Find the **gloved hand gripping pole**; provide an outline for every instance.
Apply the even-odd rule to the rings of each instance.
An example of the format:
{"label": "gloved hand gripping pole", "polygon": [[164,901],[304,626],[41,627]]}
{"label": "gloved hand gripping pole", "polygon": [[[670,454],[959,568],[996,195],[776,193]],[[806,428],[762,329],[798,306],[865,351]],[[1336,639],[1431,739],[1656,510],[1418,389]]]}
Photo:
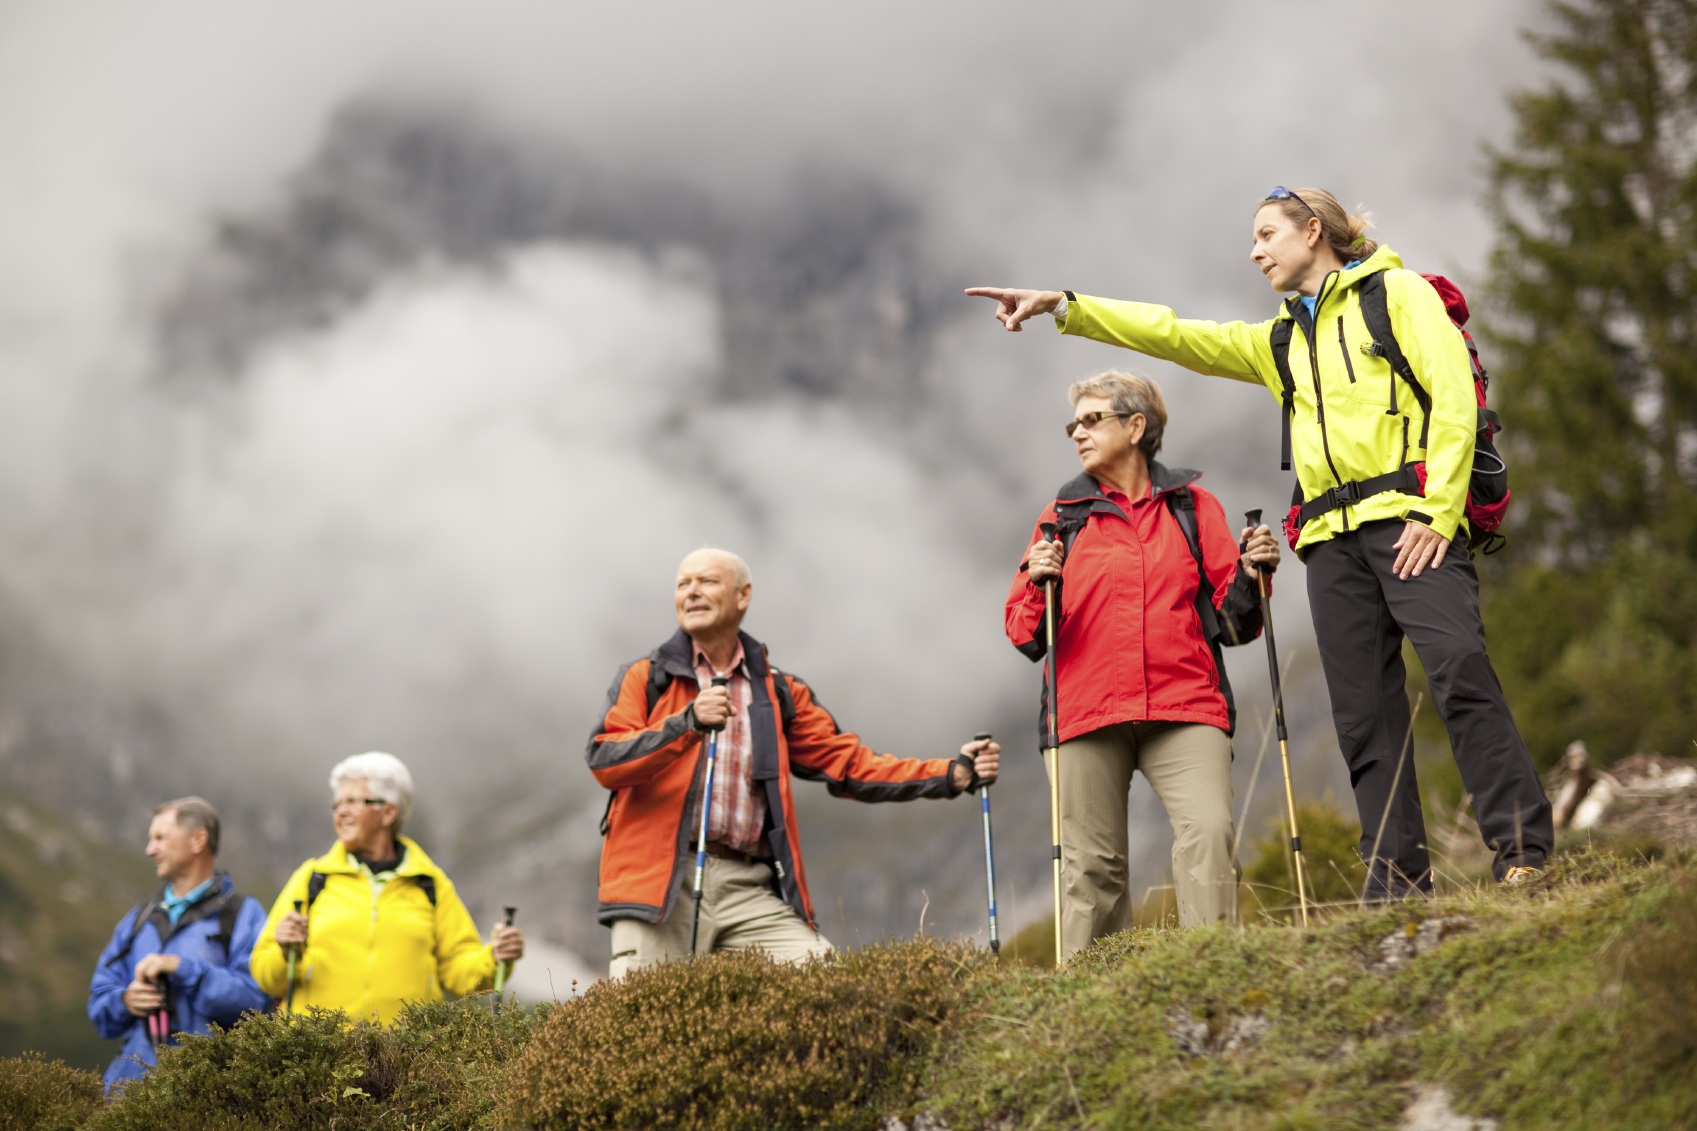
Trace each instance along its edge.
{"label": "gloved hand gripping pole", "polygon": [[[723,723],[709,727],[705,770],[703,778],[693,891],[694,899],[694,910],[690,942],[690,956],[695,957],[698,937],[712,795],[712,788],[719,736],[723,728]],[[727,686],[729,679],[724,676],[715,676],[710,683],[715,687]]]}
{"label": "gloved hand gripping pole", "polygon": [[[287,958],[285,1012],[293,1014],[293,995],[296,989],[297,973],[297,964],[301,949],[300,943],[291,943],[286,946]],[[293,909],[296,914],[302,914],[304,900],[293,900]]]}
{"label": "gloved hand gripping pole", "polygon": [[[1301,920],[1305,928],[1309,922],[1305,877],[1305,868],[1295,806],[1288,748],[1288,738],[1282,698],[1282,688],[1267,583],[1267,570],[1258,562],[1255,567],[1264,634],[1266,639],[1275,712],[1276,730],[1281,756],[1289,822],[1290,840],[1298,889]],[[1252,532],[1261,525],[1261,510],[1246,511],[1245,519]]]}
{"label": "gloved hand gripping pole", "polygon": [[[989,927],[989,944],[993,953],[999,954],[998,919],[996,901],[996,890],[989,790],[990,786],[986,783],[980,787],[980,795],[985,845]],[[974,735],[973,742],[988,742],[993,738],[990,733],[982,732]]]}
{"label": "gloved hand gripping pole", "polygon": [[[1045,600],[1044,624],[1047,703],[1047,739],[1050,744],[1045,750],[1044,756],[1050,779],[1055,929],[1055,954],[1057,967],[1063,960],[1062,940],[1063,876],[1060,790],[1061,783],[1058,720],[1058,667],[1055,647],[1055,629],[1057,616],[1055,579],[1051,577],[1044,582]],[[1044,522],[1039,527],[1044,542],[1057,542],[1057,526],[1053,523]]]}

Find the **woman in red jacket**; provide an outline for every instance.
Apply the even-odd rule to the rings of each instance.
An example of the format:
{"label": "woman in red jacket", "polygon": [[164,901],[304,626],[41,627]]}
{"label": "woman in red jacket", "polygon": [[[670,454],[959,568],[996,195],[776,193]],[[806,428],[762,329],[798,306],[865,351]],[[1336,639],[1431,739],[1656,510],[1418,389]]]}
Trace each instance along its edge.
{"label": "woman in red jacket", "polygon": [[1160,391],[1149,379],[1110,371],[1076,383],[1068,390],[1075,416],[1067,427],[1083,469],[1039,518],[1059,525],[1056,541],[1033,540],[1007,597],[1006,632],[1017,648],[1035,662],[1043,657],[1044,581],[1056,577],[1060,609],[1056,629],[1064,893],[1062,939],[1067,954],[1129,926],[1127,796],[1133,773],[1141,769],[1166,808],[1175,836],[1172,865],[1181,926],[1234,919],[1239,871],[1234,851],[1231,774],[1233,711],[1219,647],[1253,640],[1262,627],[1251,561],[1277,567],[1278,545],[1267,525],[1233,536],[1218,500],[1194,484],[1201,473],[1155,463],[1168,415]]}

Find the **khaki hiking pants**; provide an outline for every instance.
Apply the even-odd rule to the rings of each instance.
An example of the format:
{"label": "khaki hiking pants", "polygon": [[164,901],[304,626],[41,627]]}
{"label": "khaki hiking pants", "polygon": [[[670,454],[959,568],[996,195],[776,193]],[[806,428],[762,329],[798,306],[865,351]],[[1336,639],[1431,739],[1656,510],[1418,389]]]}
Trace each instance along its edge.
{"label": "khaki hiking pants", "polygon": [[[772,866],[709,856],[706,860],[698,944],[698,954],[758,947],[777,961],[794,963],[835,949],[772,890]],[[695,864],[692,856],[679,879],[680,887],[667,918],[657,925],[634,919],[616,919],[612,925],[612,955],[608,977],[617,980],[632,970],[687,956],[694,913],[693,881]]]}
{"label": "khaki hiking pants", "polygon": [[1141,770],[1166,808],[1174,835],[1172,866],[1180,926],[1186,928],[1220,920],[1235,921],[1240,870],[1235,857],[1230,737],[1216,727],[1203,724],[1141,722],[1116,724],[1063,743],[1060,748],[1064,903],[1061,939],[1066,956],[1078,952],[1092,941],[1132,926],[1133,894],[1128,889],[1128,794],[1134,771]]}

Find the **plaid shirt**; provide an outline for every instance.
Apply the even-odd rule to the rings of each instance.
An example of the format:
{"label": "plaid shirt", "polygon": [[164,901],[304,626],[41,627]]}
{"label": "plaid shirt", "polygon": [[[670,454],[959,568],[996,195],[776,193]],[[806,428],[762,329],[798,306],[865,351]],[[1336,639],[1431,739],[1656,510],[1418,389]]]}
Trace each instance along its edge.
{"label": "plaid shirt", "polygon": [[[767,807],[765,798],[752,784],[752,742],[749,726],[752,689],[740,641],[727,672],[716,672],[699,646],[694,644],[693,663],[701,689],[708,688],[714,675],[729,675],[728,689],[735,712],[719,735],[707,838],[734,850],[752,853],[761,848]],[[699,830],[699,811],[690,827]]]}

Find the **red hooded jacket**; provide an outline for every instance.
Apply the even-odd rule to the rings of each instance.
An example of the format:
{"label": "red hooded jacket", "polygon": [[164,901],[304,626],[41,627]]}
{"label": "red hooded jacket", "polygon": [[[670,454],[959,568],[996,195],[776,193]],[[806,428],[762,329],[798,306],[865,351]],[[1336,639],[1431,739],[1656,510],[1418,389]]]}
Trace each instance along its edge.
{"label": "red hooded jacket", "polygon": [[[1213,645],[1205,633],[1197,599],[1202,574],[1174,510],[1174,491],[1190,492],[1201,554],[1213,590],[1212,605],[1221,645],[1244,643],[1260,634],[1261,620],[1255,577],[1241,568],[1239,548],[1219,502],[1211,493],[1192,485],[1201,473],[1150,462],[1151,494],[1133,503],[1115,491],[1111,496],[1086,474],[1076,478],[1044,509],[1031,541],[1041,541],[1040,525],[1062,518],[1063,541],[1074,523],[1058,589],[1060,615],[1056,630],[1059,742],[1122,722],[1161,720],[1212,725],[1230,731],[1231,720]],[[1034,662],[1044,657],[1044,586],[1031,582],[1023,558],[1005,603],[1005,630],[1011,642]],[[1043,728],[1047,727],[1046,687]]]}

